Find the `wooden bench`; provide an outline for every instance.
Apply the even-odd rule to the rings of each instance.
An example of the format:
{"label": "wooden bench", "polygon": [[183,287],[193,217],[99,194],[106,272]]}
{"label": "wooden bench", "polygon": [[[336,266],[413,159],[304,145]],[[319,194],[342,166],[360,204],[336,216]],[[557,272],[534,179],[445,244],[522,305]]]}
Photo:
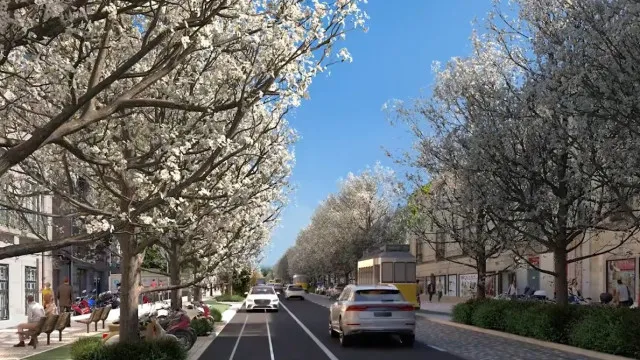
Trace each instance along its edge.
{"label": "wooden bench", "polygon": [[51,344],[50,343],[50,335],[55,329],[59,319],[59,315],[48,315],[47,319],[42,328],[42,333],[46,334],[47,338],[47,345]]}
{"label": "wooden bench", "polygon": [[109,315],[112,308],[112,306],[110,305],[106,305],[108,306],[104,307],[100,318],[100,321],[102,321],[102,329],[105,329],[105,323],[108,318]]}
{"label": "wooden bench", "polygon": [[59,341],[62,341],[62,334],[63,330],[67,328],[70,323],[70,319],[72,314],[71,312],[63,312],[63,313],[59,315],[59,318],[54,330],[57,330],[59,333]]}
{"label": "wooden bench", "polygon": [[80,320],[76,320],[76,322],[84,324],[86,324],[87,328],[87,333],[91,332],[90,331],[90,324],[93,323],[95,324],[95,330],[97,333],[97,325],[100,320],[101,320],[101,316],[104,308],[98,308],[93,311],[88,319]]}
{"label": "wooden bench", "polygon": [[44,317],[40,318],[35,328],[36,329],[23,331],[20,335],[21,336],[21,340],[25,338],[25,337],[29,337],[31,341],[30,342],[34,349],[37,347],[38,337],[41,333],[44,326],[48,318],[49,317]]}

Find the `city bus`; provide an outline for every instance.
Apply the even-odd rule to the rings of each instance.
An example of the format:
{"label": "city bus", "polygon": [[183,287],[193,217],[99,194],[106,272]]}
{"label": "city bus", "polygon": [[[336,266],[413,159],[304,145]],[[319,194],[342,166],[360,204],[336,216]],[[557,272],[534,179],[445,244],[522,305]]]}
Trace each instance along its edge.
{"label": "city bus", "polygon": [[306,275],[301,275],[297,274],[293,276],[293,282],[292,280],[293,285],[296,285],[301,287],[306,291],[308,291],[309,286],[308,279]]}
{"label": "city bus", "polygon": [[421,308],[417,298],[418,292],[418,286],[416,282],[416,262],[415,257],[411,254],[409,245],[395,244],[397,245],[386,245],[376,248],[371,249],[365,253],[363,257],[358,261],[358,266],[357,281],[358,285],[373,285],[384,284],[395,285],[407,301],[413,304],[415,308]]}

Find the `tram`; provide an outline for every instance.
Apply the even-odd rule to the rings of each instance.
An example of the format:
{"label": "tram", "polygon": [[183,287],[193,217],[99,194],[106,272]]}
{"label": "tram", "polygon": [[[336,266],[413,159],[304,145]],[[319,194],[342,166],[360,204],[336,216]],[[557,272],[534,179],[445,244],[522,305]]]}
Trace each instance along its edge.
{"label": "tram", "polygon": [[395,245],[386,245],[368,250],[358,262],[357,284],[362,285],[372,285],[385,284],[394,285],[399,289],[405,300],[413,304],[415,308],[421,308],[417,298],[418,290],[418,286],[416,282],[416,262],[415,257],[411,254],[409,245],[393,244]]}
{"label": "tram", "polygon": [[295,285],[302,287],[305,291],[308,291],[309,286],[308,277],[305,275],[295,274],[297,275],[293,275],[292,283]]}

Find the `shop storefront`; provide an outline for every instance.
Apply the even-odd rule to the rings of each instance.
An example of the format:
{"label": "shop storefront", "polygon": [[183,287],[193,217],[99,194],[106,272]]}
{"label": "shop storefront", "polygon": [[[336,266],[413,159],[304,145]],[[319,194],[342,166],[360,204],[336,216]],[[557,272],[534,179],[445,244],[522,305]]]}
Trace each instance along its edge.
{"label": "shop storefront", "polygon": [[459,277],[460,284],[459,285],[459,296],[465,298],[472,297],[476,294],[477,282],[478,279],[477,274],[460,274]]}
{"label": "shop storefront", "polygon": [[607,292],[613,294],[617,284],[617,280],[621,280],[624,285],[628,286],[631,292],[635,294],[636,284],[636,258],[627,259],[611,260],[607,261],[606,272],[606,280]]}
{"label": "shop storefront", "polygon": [[453,297],[458,296],[458,275],[456,274],[449,274],[451,275],[447,275],[447,287],[446,294],[447,296],[451,296]]}

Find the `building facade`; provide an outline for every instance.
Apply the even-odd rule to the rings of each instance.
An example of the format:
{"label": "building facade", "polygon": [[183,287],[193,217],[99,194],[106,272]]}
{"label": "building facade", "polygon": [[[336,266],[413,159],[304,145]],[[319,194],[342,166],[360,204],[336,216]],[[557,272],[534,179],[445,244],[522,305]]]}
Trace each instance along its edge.
{"label": "building facade", "polygon": [[[41,302],[42,300],[40,295],[43,284],[52,281],[52,261],[51,252],[43,253],[22,256],[0,260],[0,328],[8,328],[27,321],[26,311],[27,307],[26,296],[32,295]],[[38,214],[19,214],[15,212],[0,208],[0,247],[17,244],[21,244],[51,239],[52,232],[51,219]],[[52,206],[50,197],[41,195],[26,199],[22,207],[42,213],[50,213]],[[41,236],[36,236],[35,232]]]}
{"label": "building facade", "polygon": [[[67,278],[73,289],[75,297],[85,291],[90,294],[94,289],[97,294],[109,290],[109,250],[93,245],[71,246],[53,251],[53,270],[52,283],[54,292],[57,293],[57,287]],[[82,233],[82,229],[76,218],[62,218],[53,219],[54,230],[53,235],[54,241]],[[64,202],[56,196],[52,198],[52,207],[55,213],[64,213],[61,208]],[[85,182],[80,179],[77,185],[81,197],[86,197],[89,189]]]}
{"label": "building facade", "polygon": [[[568,280],[576,279],[577,287],[584,297],[589,297],[598,302],[600,294],[606,292],[613,293],[617,280],[621,279],[635,295],[634,300],[640,298],[640,243],[638,238],[631,238],[612,251],[567,264]],[[443,241],[439,244],[435,241],[427,243],[418,241],[414,237],[410,238],[411,251],[416,257],[416,277],[424,293],[432,275],[443,284],[445,297],[458,300],[471,298],[475,293],[478,279],[475,268],[463,265],[471,260],[462,256],[456,244]],[[518,293],[523,293],[526,287],[546,291],[549,297],[554,297],[554,277],[538,270],[531,266],[525,261],[516,261],[513,254],[506,253],[486,262],[488,275],[486,287],[487,295],[492,296],[507,292],[510,284],[515,281]],[[620,243],[620,239],[615,239],[626,234],[612,232],[602,232],[596,235],[586,236],[589,240],[584,242],[568,255],[569,260],[607,251],[607,247],[613,247]],[[552,253],[527,256],[528,262],[543,270],[554,271],[554,258]]]}

